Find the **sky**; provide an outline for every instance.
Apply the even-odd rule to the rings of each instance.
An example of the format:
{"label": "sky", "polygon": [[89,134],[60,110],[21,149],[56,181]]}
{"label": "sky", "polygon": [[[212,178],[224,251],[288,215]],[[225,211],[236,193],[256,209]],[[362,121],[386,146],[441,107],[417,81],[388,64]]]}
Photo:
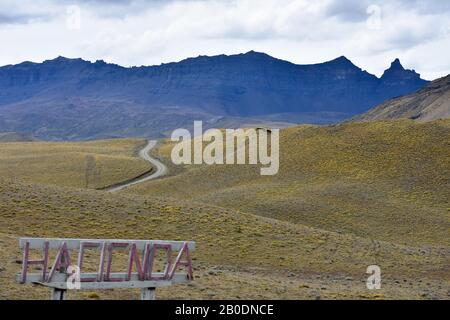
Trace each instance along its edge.
{"label": "sky", "polygon": [[450,74],[450,0],[238,0],[122,0],[19,0],[0,0],[0,65],[14,64],[26,61],[40,62],[60,56],[85,59],[90,61],[101,60],[126,66],[156,65],[202,55],[233,54],[254,50],[299,64],[320,63],[344,55],[361,68],[379,77],[395,58],[399,58],[405,68],[416,70],[425,79],[430,80]]}

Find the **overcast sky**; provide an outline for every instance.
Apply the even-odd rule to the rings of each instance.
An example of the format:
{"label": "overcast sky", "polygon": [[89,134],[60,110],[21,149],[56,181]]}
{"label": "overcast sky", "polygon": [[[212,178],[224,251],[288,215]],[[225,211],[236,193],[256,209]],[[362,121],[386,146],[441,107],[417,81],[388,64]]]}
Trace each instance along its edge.
{"label": "overcast sky", "polygon": [[252,50],[264,52],[276,57],[300,64],[323,62],[344,55],[360,67],[379,76],[397,56],[406,68],[414,69],[427,79],[433,79],[450,73],[450,0],[380,0],[376,1],[356,0],[238,0],[191,1],[187,0],[133,0],[87,0],[81,1],[57,0],[0,0],[0,65],[13,64],[27,60],[38,62],[59,56],[78,57],[93,61],[99,59],[127,66],[160,64],[199,55],[232,54]]}

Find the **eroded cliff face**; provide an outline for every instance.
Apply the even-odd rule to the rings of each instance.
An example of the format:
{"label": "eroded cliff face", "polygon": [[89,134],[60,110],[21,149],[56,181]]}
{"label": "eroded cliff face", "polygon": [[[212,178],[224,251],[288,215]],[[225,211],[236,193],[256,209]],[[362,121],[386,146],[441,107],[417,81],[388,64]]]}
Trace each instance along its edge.
{"label": "eroded cliff face", "polygon": [[424,84],[424,80],[420,78],[420,75],[413,70],[406,70],[400,63],[399,59],[395,59],[391,64],[390,68],[386,70],[380,79],[380,86],[378,90],[379,94],[385,94],[386,97],[392,97],[401,96],[409,93],[414,92],[421,88]]}
{"label": "eroded cliff face", "polygon": [[101,136],[130,136],[147,132],[136,128],[152,126],[151,134],[166,131],[195,117],[199,120],[215,117],[269,117],[276,114],[284,114],[280,119],[284,121],[301,122],[302,117],[294,117],[290,114],[308,114],[309,122],[320,122],[313,119],[325,113],[337,114],[341,117],[347,117],[364,112],[387,99],[416,91],[427,83],[417,73],[404,69],[397,59],[380,79],[362,70],[345,57],[314,65],[298,65],[274,58],[265,54],[252,51],[245,54],[190,58],[176,63],[163,64],[158,66],[126,68],[99,60],[93,63],[79,59],[69,59],[62,57],[40,63],[25,62],[17,65],[0,67],[0,131],[23,131],[47,138],[55,139],[76,138],[82,139]]}

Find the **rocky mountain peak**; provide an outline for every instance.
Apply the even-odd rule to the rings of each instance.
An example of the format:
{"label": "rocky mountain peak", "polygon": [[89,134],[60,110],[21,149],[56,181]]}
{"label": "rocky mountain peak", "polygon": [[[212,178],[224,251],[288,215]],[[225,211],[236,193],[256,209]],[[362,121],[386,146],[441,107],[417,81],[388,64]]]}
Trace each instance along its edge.
{"label": "rocky mountain peak", "polygon": [[356,69],[360,70],[360,68],[353,64],[353,62],[346,57],[345,56],[341,56],[337,58],[328,62],[328,64],[335,68],[340,69]]}
{"label": "rocky mountain peak", "polygon": [[396,58],[391,64],[389,68],[384,72],[381,79],[420,79],[420,74],[417,73],[413,70],[409,70],[404,68],[398,58]]}
{"label": "rocky mountain peak", "polygon": [[390,68],[388,69],[395,70],[405,70],[400,61],[399,58],[396,58],[391,64]]}

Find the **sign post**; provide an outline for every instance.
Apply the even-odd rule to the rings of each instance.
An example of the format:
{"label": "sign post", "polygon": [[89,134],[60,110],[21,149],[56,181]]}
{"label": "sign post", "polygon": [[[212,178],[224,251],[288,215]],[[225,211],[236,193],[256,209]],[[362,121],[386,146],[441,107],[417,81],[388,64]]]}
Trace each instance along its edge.
{"label": "sign post", "polygon": [[[19,245],[23,252],[22,271],[16,275],[16,281],[22,284],[31,283],[42,285],[52,289],[51,300],[67,300],[67,291],[71,289],[90,289],[141,288],[141,300],[154,300],[156,288],[168,286],[179,283],[186,283],[193,280],[192,260],[189,254],[195,250],[195,243],[191,241],[138,240],[100,239],[31,238],[20,238]],[[97,272],[83,272],[83,259],[87,248],[99,250],[100,255]],[[129,254],[124,272],[112,272],[112,259],[121,251]],[[157,252],[165,253],[164,269],[161,273],[153,271]],[[39,250],[43,256],[42,260],[29,260],[30,250]],[[28,273],[28,266],[37,265],[41,266],[42,272],[38,273]],[[48,270],[48,263],[50,259],[50,250],[57,250],[50,270]],[[72,258],[77,254],[73,251],[78,251],[76,263],[72,264]],[[176,258],[171,257],[175,252]]]}
{"label": "sign post", "polygon": [[154,300],[156,299],[155,292],[156,289],[154,288],[145,288],[141,289],[141,300]]}

